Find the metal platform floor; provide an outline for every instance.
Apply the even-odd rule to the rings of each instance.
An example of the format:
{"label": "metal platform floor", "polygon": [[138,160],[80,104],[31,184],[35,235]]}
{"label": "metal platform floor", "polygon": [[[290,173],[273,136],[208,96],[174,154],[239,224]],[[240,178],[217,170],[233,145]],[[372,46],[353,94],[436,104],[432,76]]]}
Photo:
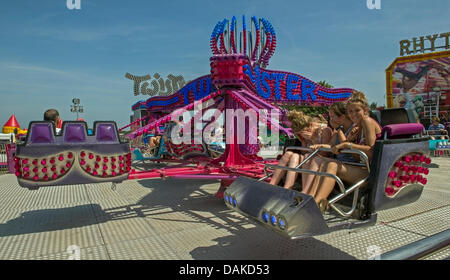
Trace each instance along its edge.
{"label": "metal platform floor", "polygon": [[[227,208],[221,200],[213,197],[219,186],[218,181],[203,181],[170,179],[164,180],[132,180],[118,184],[116,190],[111,190],[111,184],[80,185],[43,188],[33,191],[19,187],[14,175],[0,175],[0,259],[72,259],[77,252],[80,259],[166,259],[228,260],[295,259],[367,259],[378,253],[386,252],[450,228],[450,158],[434,158],[428,183],[420,200],[407,206],[380,212],[376,226],[354,230],[344,230],[312,238],[296,240],[289,240],[258,225]],[[450,257],[450,247],[428,256],[428,259],[444,259]],[[70,251],[75,247],[79,251]]]}

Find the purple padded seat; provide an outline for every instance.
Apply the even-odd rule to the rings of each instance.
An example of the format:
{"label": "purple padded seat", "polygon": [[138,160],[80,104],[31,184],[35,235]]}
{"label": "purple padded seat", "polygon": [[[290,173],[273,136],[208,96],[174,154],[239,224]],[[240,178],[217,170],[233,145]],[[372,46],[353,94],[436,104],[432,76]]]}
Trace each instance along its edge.
{"label": "purple padded seat", "polygon": [[50,143],[54,143],[55,141],[54,131],[51,123],[33,123],[35,124],[31,124],[31,128],[30,139],[27,144],[35,144]]}
{"label": "purple padded seat", "polygon": [[382,130],[382,135],[384,135],[391,139],[400,138],[405,138],[410,137],[414,135],[419,134],[423,131],[424,127],[422,124],[416,123],[404,123],[400,124],[392,124],[384,126]]}
{"label": "purple padded seat", "polygon": [[95,134],[96,136],[96,140],[100,142],[118,142],[117,134],[116,133],[116,129],[114,125],[114,123],[101,123],[96,125]]}
{"label": "purple padded seat", "polygon": [[63,132],[64,134],[64,141],[73,143],[76,142],[85,142],[86,140],[86,128],[84,123],[69,123],[64,126]]}

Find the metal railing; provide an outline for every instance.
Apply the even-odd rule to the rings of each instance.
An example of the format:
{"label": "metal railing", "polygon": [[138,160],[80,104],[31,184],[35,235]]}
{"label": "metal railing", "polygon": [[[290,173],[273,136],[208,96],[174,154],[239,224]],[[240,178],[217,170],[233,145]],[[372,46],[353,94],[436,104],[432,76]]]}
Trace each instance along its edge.
{"label": "metal railing", "polygon": [[[328,201],[331,208],[332,208],[340,215],[344,217],[350,217],[356,209],[357,201],[359,193],[359,189],[363,183],[365,183],[369,177],[370,171],[370,166],[368,157],[364,152],[357,150],[349,150],[347,149],[339,151],[342,153],[359,155],[361,159],[362,163],[350,163],[346,162],[346,164],[350,164],[367,168],[368,174],[367,176],[346,189],[341,179],[337,176],[333,174],[325,172],[314,171],[306,169],[299,169],[302,165],[318,154],[320,152],[331,152],[331,148],[321,148],[314,150],[304,147],[288,146],[285,151],[294,150],[298,150],[308,152],[310,152],[301,163],[294,168],[269,164],[264,165],[264,170],[265,176],[259,180],[261,181],[269,177],[274,174],[269,174],[268,169],[280,169],[300,173],[313,174],[319,176],[331,177],[335,180],[339,187],[341,193],[332,198]],[[334,205],[339,201],[351,193],[354,193],[352,202],[352,206],[350,210],[346,212]]]}
{"label": "metal railing", "polygon": [[416,260],[424,258],[437,252],[445,248],[450,245],[450,229],[444,231],[417,241],[396,249],[383,254],[380,257],[381,260]]}

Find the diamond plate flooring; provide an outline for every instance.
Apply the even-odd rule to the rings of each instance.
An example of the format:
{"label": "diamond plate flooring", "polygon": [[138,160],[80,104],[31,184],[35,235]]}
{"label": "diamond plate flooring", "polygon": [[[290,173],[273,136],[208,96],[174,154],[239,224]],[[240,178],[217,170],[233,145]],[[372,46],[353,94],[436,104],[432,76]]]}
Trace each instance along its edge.
{"label": "diamond plate flooring", "polygon": [[[117,185],[114,191],[108,183],[41,188],[33,191],[19,187],[14,175],[0,175],[0,259],[62,260],[76,258],[90,260],[107,259],[227,259],[257,260],[264,259],[368,259],[375,253],[384,253],[450,228],[450,185],[449,180],[450,158],[433,158],[433,165],[430,169],[431,175],[422,196],[417,202],[395,209],[379,212],[377,224],[371,227],[354,230],[343,230],[312,238],[289,240],[228,209],[221,200],[213,196],[220,186],[216,181],[171,179],[163,180],[130,180]],[[447,259],[450,255],[450,249],[445,249],[430,255],[426,259]]]}

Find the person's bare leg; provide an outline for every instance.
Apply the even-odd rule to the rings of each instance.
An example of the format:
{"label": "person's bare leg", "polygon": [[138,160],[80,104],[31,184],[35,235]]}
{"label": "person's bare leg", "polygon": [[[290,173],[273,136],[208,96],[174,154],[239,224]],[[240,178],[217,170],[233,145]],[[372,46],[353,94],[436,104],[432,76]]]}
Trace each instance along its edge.
{"label": "person's bare leg", "polygon": [[[286,177],[285,184],[284,188],[288,189],[292,189],[296,180],[298,173],[293,171],[288,171]],[[290,168],[294,168],[297,167],[300,162],[303,158],[301,155],[294,153],[290,158],[288,165]]]}
{"label": "person's bare leg", "polygon": [[[302,192],[308,194],[310,191],[315,178],[317,177],[316,175],[312,174],[303,173],[302,176]],[[311,159],[302,166],[303,169],[307,169],[313,171],[319,171],[320,164],[323,162],[324,158],[320,156],[316,156],[312,159]]]}
{"label": "person's bare leg", "polygon": [[[283,177],[285,175],[286,171],[281,169],[275,169],[271,179],[270,184],[275,185],[277,185]],[[293,152],[288,151],[283,155],[279,161],[278,165],[281,166],[285,166],[288,164],[289,160],[293,153]]]}
{"label": "person's bare leg", "polygon": [[[311,188],[306,192],[303,191],[303,193],[307,194],[314,197],[318,189],[321,185],[322,184],[325,177],[323,176],[315,176],[311,185]],[[328,162],[326,161],[322,161],[319,165],[318,171],[321,172],[325,172],[327,167]]]}
{"label": "person's bare leg", "polygon": [[[368,175],[367,169],[357,166],[349,165],[338,162],[331,161],[327,166],[326,172],[337,175],[341,180],[349,183],[353,184],[358,181],[361,180]],[[327,199],[329,195],[332,191],[334,187],[335,180],[327,176],[327,179],[323,182],[315,196],[315,200],[318,204],[322,199]]]}
{"label": "person's bare leg", "polygon": [[[314,196],[314,198],[317,204],[323,199],[327,199],[329,195],[332,191],[334,187],[336,181],[333,177],[322,176],[323,179],[321,181],[319,187],[318,185]],[[334,161],[329,161],[329,162],[325,164],[324,172],[330,173],[331,174],[336,175],[338,168],[339,163],[338,163]]]}

